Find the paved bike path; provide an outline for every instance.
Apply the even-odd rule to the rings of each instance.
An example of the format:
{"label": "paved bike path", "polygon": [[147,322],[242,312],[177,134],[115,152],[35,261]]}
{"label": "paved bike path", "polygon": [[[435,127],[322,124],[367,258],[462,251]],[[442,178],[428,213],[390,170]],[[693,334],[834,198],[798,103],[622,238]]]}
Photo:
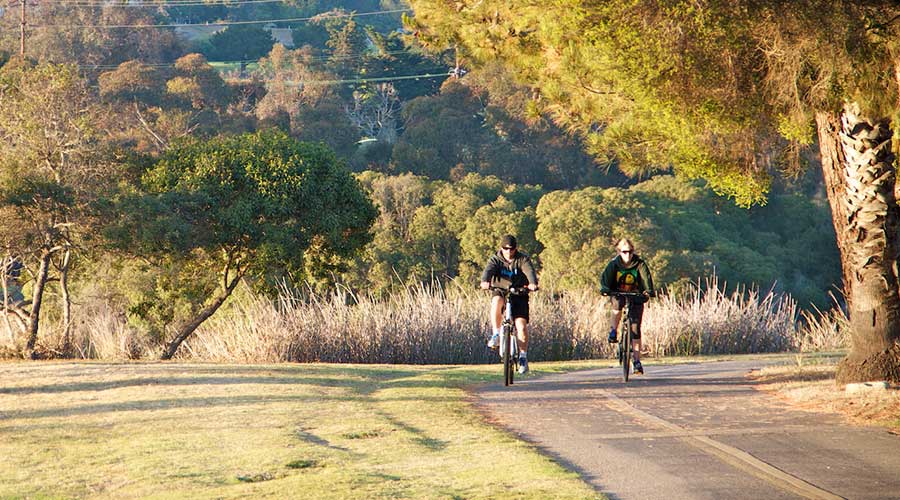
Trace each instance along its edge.
{"label": "paved bike path", "polygon": [[745,376],[749,370],[763,366],[764,361],[734,361],[655,366],[645,363],[647,373],[622,383],[620,369],[601,369],[517,380],[515,385],[507,388],[501,384],[482,387],[475,393],[476,404],[490,419],[536,445],[613,500],[832,499],[900,500],[900,437],[880,428],[845,425],[839,416],[794,410],[770,395],[756,390]]}

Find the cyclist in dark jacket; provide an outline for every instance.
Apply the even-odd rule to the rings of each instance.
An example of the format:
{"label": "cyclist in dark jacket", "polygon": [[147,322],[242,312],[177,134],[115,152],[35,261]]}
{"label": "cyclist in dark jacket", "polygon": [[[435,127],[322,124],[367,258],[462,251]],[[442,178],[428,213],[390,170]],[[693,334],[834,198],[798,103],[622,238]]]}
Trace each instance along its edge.
{"label": "cyclist in dark jacket", "polygon": [[[521,288],[526,287],[532,291],[538,290],[538,282],[534,267],[528,255],[522,252],[518,251],[516,238],[511,235],[506,235],[501,239],[501,249],[489,259],[482,275],[480,284],[482,289],[489,289],[493,286],[507,289],[511,287]],[[529,319],[528,295],[510,295],[509,299],[512,307],[512,316],[516,327],[518,344],[520,348],[518,372],[522,374],[527,373],[528,369],[527,357],[527,326]],[[491,307],[491,319],[493,334],[487,345],[492,348],[498,347],[505,306],[504,296],[501,292],[495,291],[492,298]]]}
{"label": "cyclist in dark jacket", "polygon": [[[601,276],[600,282],[601,294],[605,295],[615,291],[624,292],[633,292],[643,294],[643,300],[634,299],[630,311],[630,318],[632,322],[632,329],[634,372],[643,375],[643,370],[640,360],[641,338],[641,322],[645,303],[650,297],[656,295],[649,267],[635,252],[634,245],[629,239],[623,238],[617,244],[618,255],[607,265]],[[621,297],[610,297],[610,302],[613,312],[613,319],[608,339],[611,344],[617,342],[617,327],[620,321],[625,298]]]}

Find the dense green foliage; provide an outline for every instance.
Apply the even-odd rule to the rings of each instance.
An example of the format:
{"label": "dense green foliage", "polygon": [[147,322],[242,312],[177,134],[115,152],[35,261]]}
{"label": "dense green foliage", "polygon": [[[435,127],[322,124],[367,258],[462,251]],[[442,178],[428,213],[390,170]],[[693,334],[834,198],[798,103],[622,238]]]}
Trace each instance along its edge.
{"label": "dense green foliage", "polygon": [[[215,295],[219,279],[226,298],[240,278],[247,277],[260,289],[274,291],[286,277],[328,272],[327,264],[332,257],[348,257],[369,240],[369,229],[376,210],[332,152],[323,146],[297,142],[281,132],[271,131],[178,145],[159,158],[142,177],[139,193],[123,196],[119,203],[120,220],[108,227],[107,234],[120,250],[139,257],[156,257],[165,271],[157,275],[157,283],[148,293],[164,290],[184,290],[189,303],[199,308]],[[164,319],[172,318],[178,302],[170,298],[151,295],[140,302],[140,307],[131,310],[146,319],[153,314]]]}
{"label": "dense green foliage", "polygon": [[[317,16],[313,21],[275,27],[292,29],[296,49],[272,43],[268,28],[233,26],[209,38],[179,30],[41,29],[30,38],[28,56],[38,61],[74,61],[82,66],[40,65],[23,87],[7,76],[0,111],[0,131],[6,137],[32,136],[39,145],[47,124],[61,127],[77,150],[66,161],[76,175],[60,182],[38,168],[42,151],[21,141],[5,144],[2,158],[3,206],[5,255],[38,246],[24,215],[65,214],[116,242],[117,251],[85,243],[83,274],[77,274],[78,293],[97,288],[119,307],[129,307],[136,327],[159,341],[171,336],[171,328],[207,307],[238,275],[271,294],[279,283],[332,290],[336,282],[383,295],[409,284],[455,281],[471,287],[502,234],[513,233],[540,267],[543,285],[563,292],[593,286],[618,237],[633,237],[661,284],[675,291],[713,272],[730,285],[754,284],[792,293],[801,304],[828,305],[827,293],[839,277],[839,265],[819,180],[798,189],[770,175],[786,164],[785,145],[772,131],[809,142],[808,108],[795,113],[761,99],[760,89],[772,83],[729,63],[759,57],[747,45],[746,12],[723,3],[697,10],[683,2],[632,2],[597,5],[559,0],[540,5],[418,2],[413,31],[399,32],[399,15],[351,16],[347,13],[405,8],[403,1],[324,0],[240,6],[175,6],[157,10],[72,7],[73,16],[47,5],[47,23],[155,23]],[[85,190],[83,180],[103,177],[102,187],[122,186],[115,204],[105,190]],[[12,29],[0,30],[0,53],[16,53]],[[3,56],[4,71],[13,75],[23,62]],[[751,209],[736,207],[714,195],[724,193]],[[51,101],[20,99],[23,89]],[[293,157],[305,158],[299,171],[289,169]],[[351,182],[341,162],[359,173]],[[15,19],[6,11],[1,21],[10,28]],[[372,201],[356,194],[357,181]],[[38,263],[32,255],[28,268],[32,275]],[[347,195],[347,208],[334,204]],[[817,82],[800,88],[822,90]]]}
{"label": "dense green foliage", "polygon": [[731,286],[750,283],[792,293],[803,307],[813,303],[825,308],[829,302],[827,294],[838,278],[839,265],[832,227],[827,224],[827,207],[795,193],[774,193],[769,205],[746,210],[722,200],[709,191],[669,176],[660,176],[627,188],[590,188],[545,193],[541,188],[504,183],[497,178],[471,174],[453,184],[407,175],[392,177],[365,171],[359,178],[380,208],[381,215],[375,226],[375,240],[363,257],[354,263],[355,283],[381,291],[394,285],[454,277],[473,287],[488,257],[497,250],[499,239],[505,233],[517,234],[522,250],[532,255],[542,267],[541,279],[545,286],[559,290],[597,287],[600,271],[614,254],[614,243],[623,235],[633,239],[639,252],[649,261],[659,284],[674,293],[712,273]]}

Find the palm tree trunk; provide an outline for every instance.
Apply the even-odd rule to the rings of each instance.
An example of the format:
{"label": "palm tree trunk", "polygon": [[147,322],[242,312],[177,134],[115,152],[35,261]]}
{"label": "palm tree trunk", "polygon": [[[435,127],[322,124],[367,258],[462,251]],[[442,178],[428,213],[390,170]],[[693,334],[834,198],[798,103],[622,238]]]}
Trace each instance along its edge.
{"label": "palm tree trunk", "polygon": [[900,286],[897,274],[899,207],[895,197],[896,171],[891,147],[892,135],[889,119],[870,119],[862,115],[857,105],[848,104],[840,114],[819,113],[816,118],[822,157],[822,165],[842,262],[845,293],[851,325],[852,350],[839,366],[836,378],[838,384],[874,380],[900,381]]}

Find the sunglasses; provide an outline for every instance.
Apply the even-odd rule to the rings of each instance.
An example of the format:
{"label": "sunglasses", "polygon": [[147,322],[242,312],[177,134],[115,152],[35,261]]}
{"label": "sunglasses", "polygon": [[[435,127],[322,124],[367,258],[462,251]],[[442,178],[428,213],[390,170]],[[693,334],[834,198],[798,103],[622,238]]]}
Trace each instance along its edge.
{"label": "sunglasses", "polygon": [[633,250],[619,250],[619,253],[624,254],[632,254],[633,252]]}
{"label": "sunglasses", "polygon": [[515,247],[509,247],[505,246],[501,248],[504,250],[514,250],[517,248]]}

